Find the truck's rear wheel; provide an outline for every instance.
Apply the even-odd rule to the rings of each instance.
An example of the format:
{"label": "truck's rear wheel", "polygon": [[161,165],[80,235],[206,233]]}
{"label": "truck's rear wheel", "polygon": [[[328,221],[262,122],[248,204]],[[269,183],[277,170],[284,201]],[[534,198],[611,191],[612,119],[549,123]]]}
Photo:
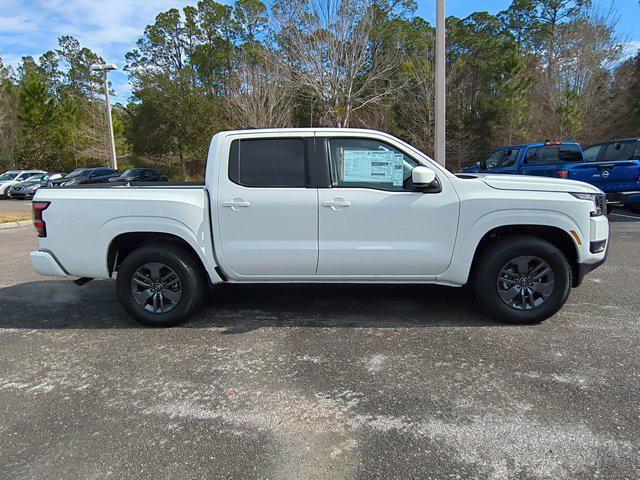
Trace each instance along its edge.
{"label": "truck's rear wheel", "polygon": [[136,250],[126,257],[118,269],[117,280],[117,291],[120,302],[130,315],[142,323],[153,326],[172,326],[187,320],[201,305],[206,282],[200,263],[190,251],[180,246],[166,245],[147,245]]}
{"label": "truck's rear wheel", "polygon": [[490,316],[501,321],[518,324],[529,324],[541,322],[555,314],[564,304],[568,298],[572,282],[572,270],[566,257],[555,245],[536,237],[516,236],[500,239],[483,251],[475,270],[473,287],[478,301]]}

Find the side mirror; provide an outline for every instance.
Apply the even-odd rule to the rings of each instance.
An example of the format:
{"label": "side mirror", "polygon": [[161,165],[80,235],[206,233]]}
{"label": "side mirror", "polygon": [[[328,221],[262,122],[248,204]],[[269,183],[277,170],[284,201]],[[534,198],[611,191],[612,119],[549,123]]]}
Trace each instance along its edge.
{"label": "side mirror", "polygon": [[413,184],[417,187],[426,187],[430,185],[434,182],[436,178],[436,174],[432,169],[422,166],[418,166],[412,169],[412,180]]}

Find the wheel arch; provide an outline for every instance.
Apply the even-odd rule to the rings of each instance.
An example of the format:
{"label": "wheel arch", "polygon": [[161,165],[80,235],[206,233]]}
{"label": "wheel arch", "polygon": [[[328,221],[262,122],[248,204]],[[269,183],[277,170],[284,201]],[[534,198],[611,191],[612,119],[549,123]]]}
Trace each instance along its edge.
{"label": "wheel arch", "polygon": [[579,251],[575,241],[572,237],[570,233],[559,227],[554,226],[531,224],[520,224],[518,225],[507,225],[496,227],[486,232],[477,245],[473,257],[469,274],[470,279],[474,275],[479,259],[484,251],[488,248],[498,239],[513,236],[520,236],[524,235],[538,238],[547,241],[555,246],[564,254],[572,268],[573,278],[573,287],[577,286],[576,281],[579,277],[578,273],[579,257]]}
{"label": "wheel arch", "polygon": [[181,223],[167,219],[134,219],[132,224],[131,219],[124,220],[120,218],[103,226],[102,233],[104,238],[109,238],[105,249],[106,253],[105,263],[109,278],[126,256],[141,246],[153,243],[169,243],[182,245],[186,248],[198,259],[211,283],[219,283],[223,281],[216,270],[217,267],[213,256],[211,236],[208,232],[202,232],[197,235]]}

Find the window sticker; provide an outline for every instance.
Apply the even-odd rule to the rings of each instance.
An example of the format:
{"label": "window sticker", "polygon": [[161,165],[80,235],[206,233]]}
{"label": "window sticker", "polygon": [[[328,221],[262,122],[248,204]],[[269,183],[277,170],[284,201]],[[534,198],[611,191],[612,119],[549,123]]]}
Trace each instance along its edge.
{"label": "window sticker", "polygon": [[342,175],[344,183],[385,183],[401,187],[403,184],[403,155],[398,153],[386,151],[345,150],[343,156],[343,170]]}

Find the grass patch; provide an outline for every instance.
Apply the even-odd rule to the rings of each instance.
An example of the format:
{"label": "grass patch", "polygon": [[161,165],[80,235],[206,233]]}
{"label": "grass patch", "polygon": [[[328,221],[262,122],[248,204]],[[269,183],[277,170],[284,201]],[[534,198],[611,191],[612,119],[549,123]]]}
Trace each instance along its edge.
{"label": "grass patch", "polygon": [[32,215],[28,213],[0,213],[0,223],[16,222],[26,220],[32,220]]}

